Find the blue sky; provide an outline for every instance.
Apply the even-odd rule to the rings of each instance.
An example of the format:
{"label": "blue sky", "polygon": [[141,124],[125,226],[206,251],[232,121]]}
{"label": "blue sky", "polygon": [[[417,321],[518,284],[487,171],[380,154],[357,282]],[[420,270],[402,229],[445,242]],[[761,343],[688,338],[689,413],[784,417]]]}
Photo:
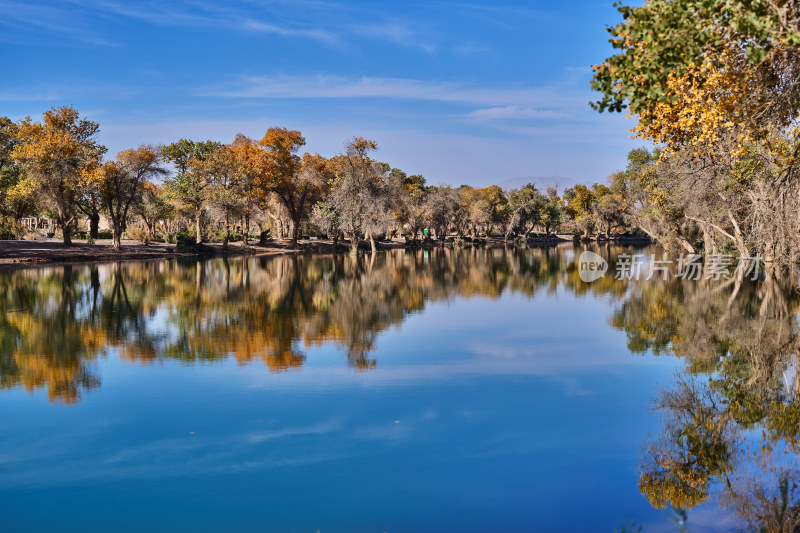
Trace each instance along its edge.
{"label": "blue sky", "polygon": [[612,171],[624,167],[627,150],[644,143],[629,138],[632,119],[591,111],[590,66],[611,54],[605,27],[620,19],[610,0],[560,2],[412,2],[236,0],[224,2],[203,0],[126,2],[121,0],[0,1],[0,51],[5,73],[0,82],[0,114],[16,119],[59,105],[71,105],[101,124],[101,139],[113,153],[143,143],[167,143],[182,137],[230,142],[238,131],[259,138],[273,124],[303,131],[308,150],[330,156],[341,151],[345,139],[362,134],[379,142],[378,158],[411,173],[423,173],[430,183],[515,185],[533,179],[541,185],[603,181]]}

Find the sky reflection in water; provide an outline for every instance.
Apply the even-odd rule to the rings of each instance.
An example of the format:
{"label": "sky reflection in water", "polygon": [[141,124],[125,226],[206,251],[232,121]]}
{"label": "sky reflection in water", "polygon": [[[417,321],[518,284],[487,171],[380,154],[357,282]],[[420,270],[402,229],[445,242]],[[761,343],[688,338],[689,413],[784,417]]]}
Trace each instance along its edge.
{"label": "sky reflection in water", "polygon": [[[792,339],[797,298],[786,286],[666,282],[626,283],[608,277],[588,285],[578,280],[572,247],[554,249],[388,252],[372,257],[286,257],[61,267],[0,272],[3,314],[0,349],[0,525],[7,531],[220,531],[609,531],[632,518],[649,532],[674,530],[666,513],[653,508],[636,483],[642,471],[660,476],[656,493],[678,492],[698,504],[689,514],[690,532],[732,529],[731,509],[748,507],[718,487],[726,476],[733,484],[758,470],[741,455],[748,444],[774,443],[776,450],[790,441],[793,396],[775,376],[785,360],[768,356]],[[677,392],[687,367],[697,388],[734,396],[751,407],[747,413],[720,406],[701,411],[712,428],[700,437],[716,455],[666,469],[648,463],[652,450],[674,458],[676,438],[686,445],[686,431],[676,430],[682,415],[676,404],[658,414],[651,409],[664,390]],[[688,475],[705,476],[706,497],[685,493]],[[757,352],[775,368],[749,373],[745,360]],[[774,427],[775,439],[753,440],[749,435],[763,426]],[[777,488],[778,472],[764,471],[765,485]],[[624,249],[604,248],[598,251],[612,261]]]}

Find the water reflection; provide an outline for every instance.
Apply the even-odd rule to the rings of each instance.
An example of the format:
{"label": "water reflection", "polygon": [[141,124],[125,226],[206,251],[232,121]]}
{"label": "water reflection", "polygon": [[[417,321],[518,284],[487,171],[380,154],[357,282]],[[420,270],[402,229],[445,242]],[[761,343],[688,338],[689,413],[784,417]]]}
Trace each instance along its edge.
{"label": "water reflection", "polygon": [[684,370],[665,391],[653,391],[656,406],[664,418],[658,434],[651,436],[642,459],[639,489],[654,507],[692,508],[710,500],[724,506],[748,527],[787,532],[800,517],[800,464],[800,378],[796,369],[800,338],[796,316],[800,297],[789,280],[770,279],[762,281],[653,279],[648,281],[615,280],[613,274],[618,255],[631,249],[611,246],[594,249],[611,263],[610,274],[592,283],[581,282],[574,262],[581,249],[567,246],[557,248],[394,251],[366,256],[292,256],[203,261],[165,261],[60,267],[0,272],[0,387],[45,390],[51,402],[73,404],[102,384],[97,360],[111,355],[143,365],[170,359],[193,364],[233,358],[241,364],[259,362],[276,372],[302,369],[310,347],[334,343],[354,372],[368,371],[379,364],[379,334],[431,302],[477,296],[496,299],[506,291],[532,298],[564,291],[579,297],[590,294],[608,299],[610,325],[626,334],[629,351],[680,358]]}
{"label": "water reflection", "polygon": [[683,358],[685,367],[671,388],[660,393],[655,405],[665,415],[661,433],[648,444],[638,486],[654,507],[692,508],[714,496],[749,528],[767,531],[790,531],[800,517],[800,495],[797,490],[800,479],[796,454],[800,449],[800,381],[797,370],[797,352],[800,340],[796,315],[800,298],[790,282],[771,278],[754,285],[736,281],[700,282],[659,281],[638,286],[620,303],[611,323],[627,333],[629,347],[634,353],[646,351]]}
{"label": "water reflection", "polygon": [[[83,393],[99,386],[100,379],[93,367],[98,358],[115,352],[120,358],[145,363],[168,358],[193,363],[233,357],[243,365],[259,359],[275,372],[302,367],[305,360],[304,348],[330,342],[342,347],[352,368],[366,372],[378,363],[372,356],[378,334],[423,307],[427,301],[476,296],[496,298],[506,289],[531,296],[539,289],[553,290],[563,281],[577,291],[586,290],[562,254],[544,248],[518,252],[504,249],[474,250],[394,251],[355,259],[348,256],[296,256],[184,262],[176,261],[125,263],[83,267],[74,266],[1,272],[0,373],[2,388],[24,387],[29,390],[45,388],[52,402],[77,403]],[[599,282],[591,290],[607,290],[619,284],[612,281],[608,287]]]}

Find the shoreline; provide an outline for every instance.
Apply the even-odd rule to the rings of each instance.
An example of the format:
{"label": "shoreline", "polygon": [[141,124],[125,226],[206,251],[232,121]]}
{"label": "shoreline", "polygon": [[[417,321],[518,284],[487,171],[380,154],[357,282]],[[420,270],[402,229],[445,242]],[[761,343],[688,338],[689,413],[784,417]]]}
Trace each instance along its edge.
{"label": "shoreline", "polygon": [[[222,243],[205,243],[207,253],[177,252],[175,244],[153,243],[146,245],[137,241],[123,240],[122,251],[113,251],[110,240],[91,244],[78,240],[68,247],[56,240],[38,241],[14,240],[0,241],[0,269],[5,270],[64,264],[85,264],[130,261],[160,260],[174,258],[193,258],[202,259],[219,257],[268,256],[290,254],[324,254],[348,252],[349,248],[347,241],[339,241],[335,249],[330,239],[301,240],[296,247],[288,240],[270,241],[265,246],[250,242],[245,249],[242,242],[231,242],[227,251],[222,250]],[[540,246],[592,242],[600,244],[646,244],[653,241],[645,238],[626,236],[616,236],[609,239],[595,239],[585,240],[564,235],[549,238],[528,238],[527,245]],[[453,247],[452,241],[442,245],[437,241],[417,241],[413,244],[397,240],[378,242],[378,251],[401,249],[432,249],[444,246]],[[515,245],[517,241],[511,240],[506,241],[503,237],[482,238],[479,247],[495,247]],[[465,246],[474,246],[469,242]]]}

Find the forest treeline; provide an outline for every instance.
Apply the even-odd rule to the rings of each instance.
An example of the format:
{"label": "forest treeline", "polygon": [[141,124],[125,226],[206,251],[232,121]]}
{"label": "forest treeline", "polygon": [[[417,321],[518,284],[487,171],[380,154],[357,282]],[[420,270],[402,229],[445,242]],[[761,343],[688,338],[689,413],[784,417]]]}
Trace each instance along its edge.
{"label": "forest treeline", "polygon": [[429,185],[423,176],[408,174],[374,158],[376,142],[357,136],[346,142],[344,152],[329,158],[300,151],[306,140],[299,131],[272,126],[260,140],[238,135],[230,142],[181,140],[162,146],[144,145],[120,152],[113,160],[105,158],[106,148],[97,142],[99,124],[84,118],[71,106],[45,110],[40,121],[0,119],[0,235],[5,238],[33,238],[31,227],[20,222],[30,216],[46,216],[56,221],[57,229],[65,244],[71,243],[78,219],[89,221],[89,237],[96,239],[102,215],[111,227],[114,247],[119,249],[123,234],[146,242],[158,238],[173,242],[179,235],[198,244],[211,239],[227,244],[233,238],[291,238],[295,243],[304,235],[326,236],[335,242],[346,237],[353,252],[364,241],[375,251],[377,239],[405,236],[406,240],[486,237],[490,234],[510,239],[539,235],[548,239],[557,231],[575,232],[588,237],[599,235],[606,237],[626,229],[623,198],[606,185],[576,186],[560,195],[554,186],[541,190],[533,183],[516,188]]}
{"label": "forest treeline", "polygon": [[96,138],[100,127],[69,107],[48,109],[39,121],[0,119],[0,234],[6,238],[25,237],[24,217],[41,214],[56,220],[66,244],[77,219],[88,218],[93,235],[102,215],[109,221],[117,248],[123,234],[142,240],[158,238],[228,241],[238,235],[298,239],[304,235],[325,235],[334,240],[348,239],[354,252],[362,241],[374,248],[381,238],[405,236],[408,240],[496,235],[510,239],[557,232],[600,238],[634,231],[682,253],[726,253],[761,258],[767,276],[800,259],[800,182],[798,178],[800,89],[800,6],[779,0],[732,2],[725,0],[652,0],[639,7],[619,6],[623,21],[609,29],[616,53],[594,68],[593,87],[601,96],[593,105],[600,111],[629,111],[637,120],[635,135],[654,143],[654,148],[632,150],[627,167],[611,175],[605,184],[577,185],[560,192],[529,184],[515,189],[431,186],[423,176],[411,175],[375,159],[376,142],[356,136],[346,143],[343,153],[329,157],[299,152],[306,142],[300,131],[270,127],[260,140],[239,135],[230,142],[181,140],[165,146],[142,146],[123,151],[110,161]]}

